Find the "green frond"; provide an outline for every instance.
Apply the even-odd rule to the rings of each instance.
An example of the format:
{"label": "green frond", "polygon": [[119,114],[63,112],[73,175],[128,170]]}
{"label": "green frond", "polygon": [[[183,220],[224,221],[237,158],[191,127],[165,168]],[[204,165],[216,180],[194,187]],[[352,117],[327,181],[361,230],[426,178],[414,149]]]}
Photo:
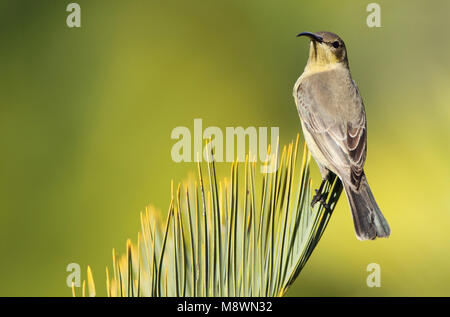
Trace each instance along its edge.
{"label": "green frond", "polygon": [[[302,270],[323,234],[342,190],[341,182],[336,177],[329,180],[325,187],[329,209],[317,204],[311,209],[311,182],[309,172],[310,154],[304,146],[302,160],[298,163],[299,139],[298,135],[296,141],[284,147],[280,156],[277,147],[275,152],[276,158],[271,164],[279,164],[275,172],[260,174],[254,162],[247,156],[245,162],[232,164],[229,178],[218,182],[212,151],[205,166],[198,164],[198,179],[177,187],[176,193],[172,187],[172,196],[166,220],[162,220],[159,213],[152,207],[148,207],[141,215],[141,228],[136,245],[127,240],[126,254],[119,257],[113,249],[112,275],[106,268],[107,296],[283,296]],[[91,297],[96,295],[92,271],[88,266],[88,292]],[[85,295],[85,282],[81,295]],[[257,180],[262,184],[258,190]]]}

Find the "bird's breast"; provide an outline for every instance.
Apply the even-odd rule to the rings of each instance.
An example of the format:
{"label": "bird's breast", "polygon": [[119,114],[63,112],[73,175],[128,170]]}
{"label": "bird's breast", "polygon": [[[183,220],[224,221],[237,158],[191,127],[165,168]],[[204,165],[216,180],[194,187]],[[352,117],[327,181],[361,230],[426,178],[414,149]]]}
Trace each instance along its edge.
{"label": "bird's breast", "polygon": [[300,109],[313,107],[317,111],[321,112],[325,115],[336,117],[345,117],[356,111],[361,111],[362,101],[359,95],[357,88],[352,79],[349,70],[343,67],[336,67],[331,69],[316,72],[306,71],[299,77],[294,87],[294,98],[301,117],[302,115]]}

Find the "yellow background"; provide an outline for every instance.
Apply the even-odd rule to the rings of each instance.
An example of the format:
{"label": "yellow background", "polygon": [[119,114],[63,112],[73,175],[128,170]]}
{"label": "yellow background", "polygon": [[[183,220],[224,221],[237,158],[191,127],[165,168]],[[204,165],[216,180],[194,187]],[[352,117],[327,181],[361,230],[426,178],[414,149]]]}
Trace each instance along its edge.
{"label": "yellow background", "polygon": [[[0,255],[0,296],[70,296],[71,290],[65,286],[67,264],[77,262],[84,268],[91,263],[99,294],[104,294],[105,266],[111,264],[111,250],[114,246],[123,252],[127,237],[135,239],[139,228],[139,213],[149,202],[166,211],[170,197],[170,180],[181,181],[196,168],[193,163],[174,163],[170,156],[172,129],[178,126],[193,128],[193,118],[202,118],[205,126],[279,126],[282,145],[294,138],[301,128],[292,96],[292,86],[303,70],[307,57],[308,41],[294,37],[300,32],[326,30],[339,34],[346,42],[352,74],[364,98],[368,120],[368,154],[366,172],[374,194],[392,229],[390,239],[362,243],[355,238],[348,204],[343,196],[320,243],[288,295],[293,296],[450,296],[450,241],[449,168],[450,80],[449,1],[380,1],[382,28],[368,28],[366,22],[368,1],[264,1],[258,0],[192,1],[78,1],[82,10],[82,28],[69,30],[66,23],[68,1],[10,1],[0,0]],[[381,265],[381,288],[366,287],[367,265],[373,262]],[[315,164],[312,172],[316,186],[320,179]]]}

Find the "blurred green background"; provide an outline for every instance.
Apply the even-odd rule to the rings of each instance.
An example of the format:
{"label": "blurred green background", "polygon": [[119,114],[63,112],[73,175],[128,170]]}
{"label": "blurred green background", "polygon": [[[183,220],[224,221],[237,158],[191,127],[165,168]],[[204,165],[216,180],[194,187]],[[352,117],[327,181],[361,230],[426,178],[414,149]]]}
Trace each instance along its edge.
{"label": "blurred green background", "polygon": [[[123,251],[127,237],[135,239],[139,228],[139,212],[150,203],[165,211],[170,199],[170,180],[181,181],[196,168],[194,163],[173,163],[169,152],[175,141],[170,139],[171,130],[179,125],[193,128],[193,118],[203,118],[203,126],[279,126],[282,145],[293,139],[301,129],[292,95],[292,86],[303,70],[307,57],[308,41],[294,37],[298,32],[326,30],[340,34],[347,46],[352,73],[365,101],[368,123],[368,155],[366,173],[377,201],[390,223],[393,235],[388,239],[365,243],[356,240],[348,204],[343,196],[318,247],[288,295],[297,296],[450,296],[450,205],[449,201],[450,159],[450,80],[449,1],[380,1],[382,28],[369,28],[366,24],[368,1],[270,1],[252,0],[206,1],[99,1],[78,0],[82,11],[82,28],[72,30],[66,26],[66,7],[71,1],[10,1],[0,0],[0,149],[0,296],[70,296],[72,291],[65,285],[67,264],[77,262],[84,268],[91,264],[100,296],[104,294],[105,266],[110,265],[113,246]],[[381,264],[381,288],[368,288],[366,266],[373,262]],[[314,184],[320,181],[317,167],[313,165]]]}

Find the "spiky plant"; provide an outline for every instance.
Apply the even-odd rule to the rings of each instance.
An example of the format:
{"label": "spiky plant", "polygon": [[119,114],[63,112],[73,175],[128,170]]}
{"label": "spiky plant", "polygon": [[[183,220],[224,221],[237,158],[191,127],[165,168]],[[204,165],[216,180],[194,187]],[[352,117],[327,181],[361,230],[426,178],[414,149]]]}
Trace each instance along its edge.
{"label": "spiky plant", "polygon": [[[238,172],[242,167],[237,163],[232,163],[230,179],[218,182],[213,158],[208,164],[205,172],[198,164],[198,181],[192,181],[184,186],[179,185],[175,193],[172,187],[172,196],[166,221],[161,220],[159,212],[149,207],[141,215],[141,229],[135,245],[128,239],[126,253],[120,257],[113,249],[113,271],[106,269],[107,296],[283,296],[300,273],[323,234],[342,189],[340,181],[335,177],[329,179],[324,189],[327,205],[318,204],[311,208],[311,180],[309,174],[310,155],[305,146],[301,164],[297,164],[299,135],[295,141],[284,147],[281,156],[277,159],[279,166],[276,172],[262,174],[262,189],[256,189],[256,180],[261,174],[256,172],[256,164],[245,160],[243,174]],[[88,266],[88,295],[95,296],[95,288],[91,270]],[[208,176],[206,182],[203,176],[206,172]],[[85,282],[81,294],[85,294]]]}

